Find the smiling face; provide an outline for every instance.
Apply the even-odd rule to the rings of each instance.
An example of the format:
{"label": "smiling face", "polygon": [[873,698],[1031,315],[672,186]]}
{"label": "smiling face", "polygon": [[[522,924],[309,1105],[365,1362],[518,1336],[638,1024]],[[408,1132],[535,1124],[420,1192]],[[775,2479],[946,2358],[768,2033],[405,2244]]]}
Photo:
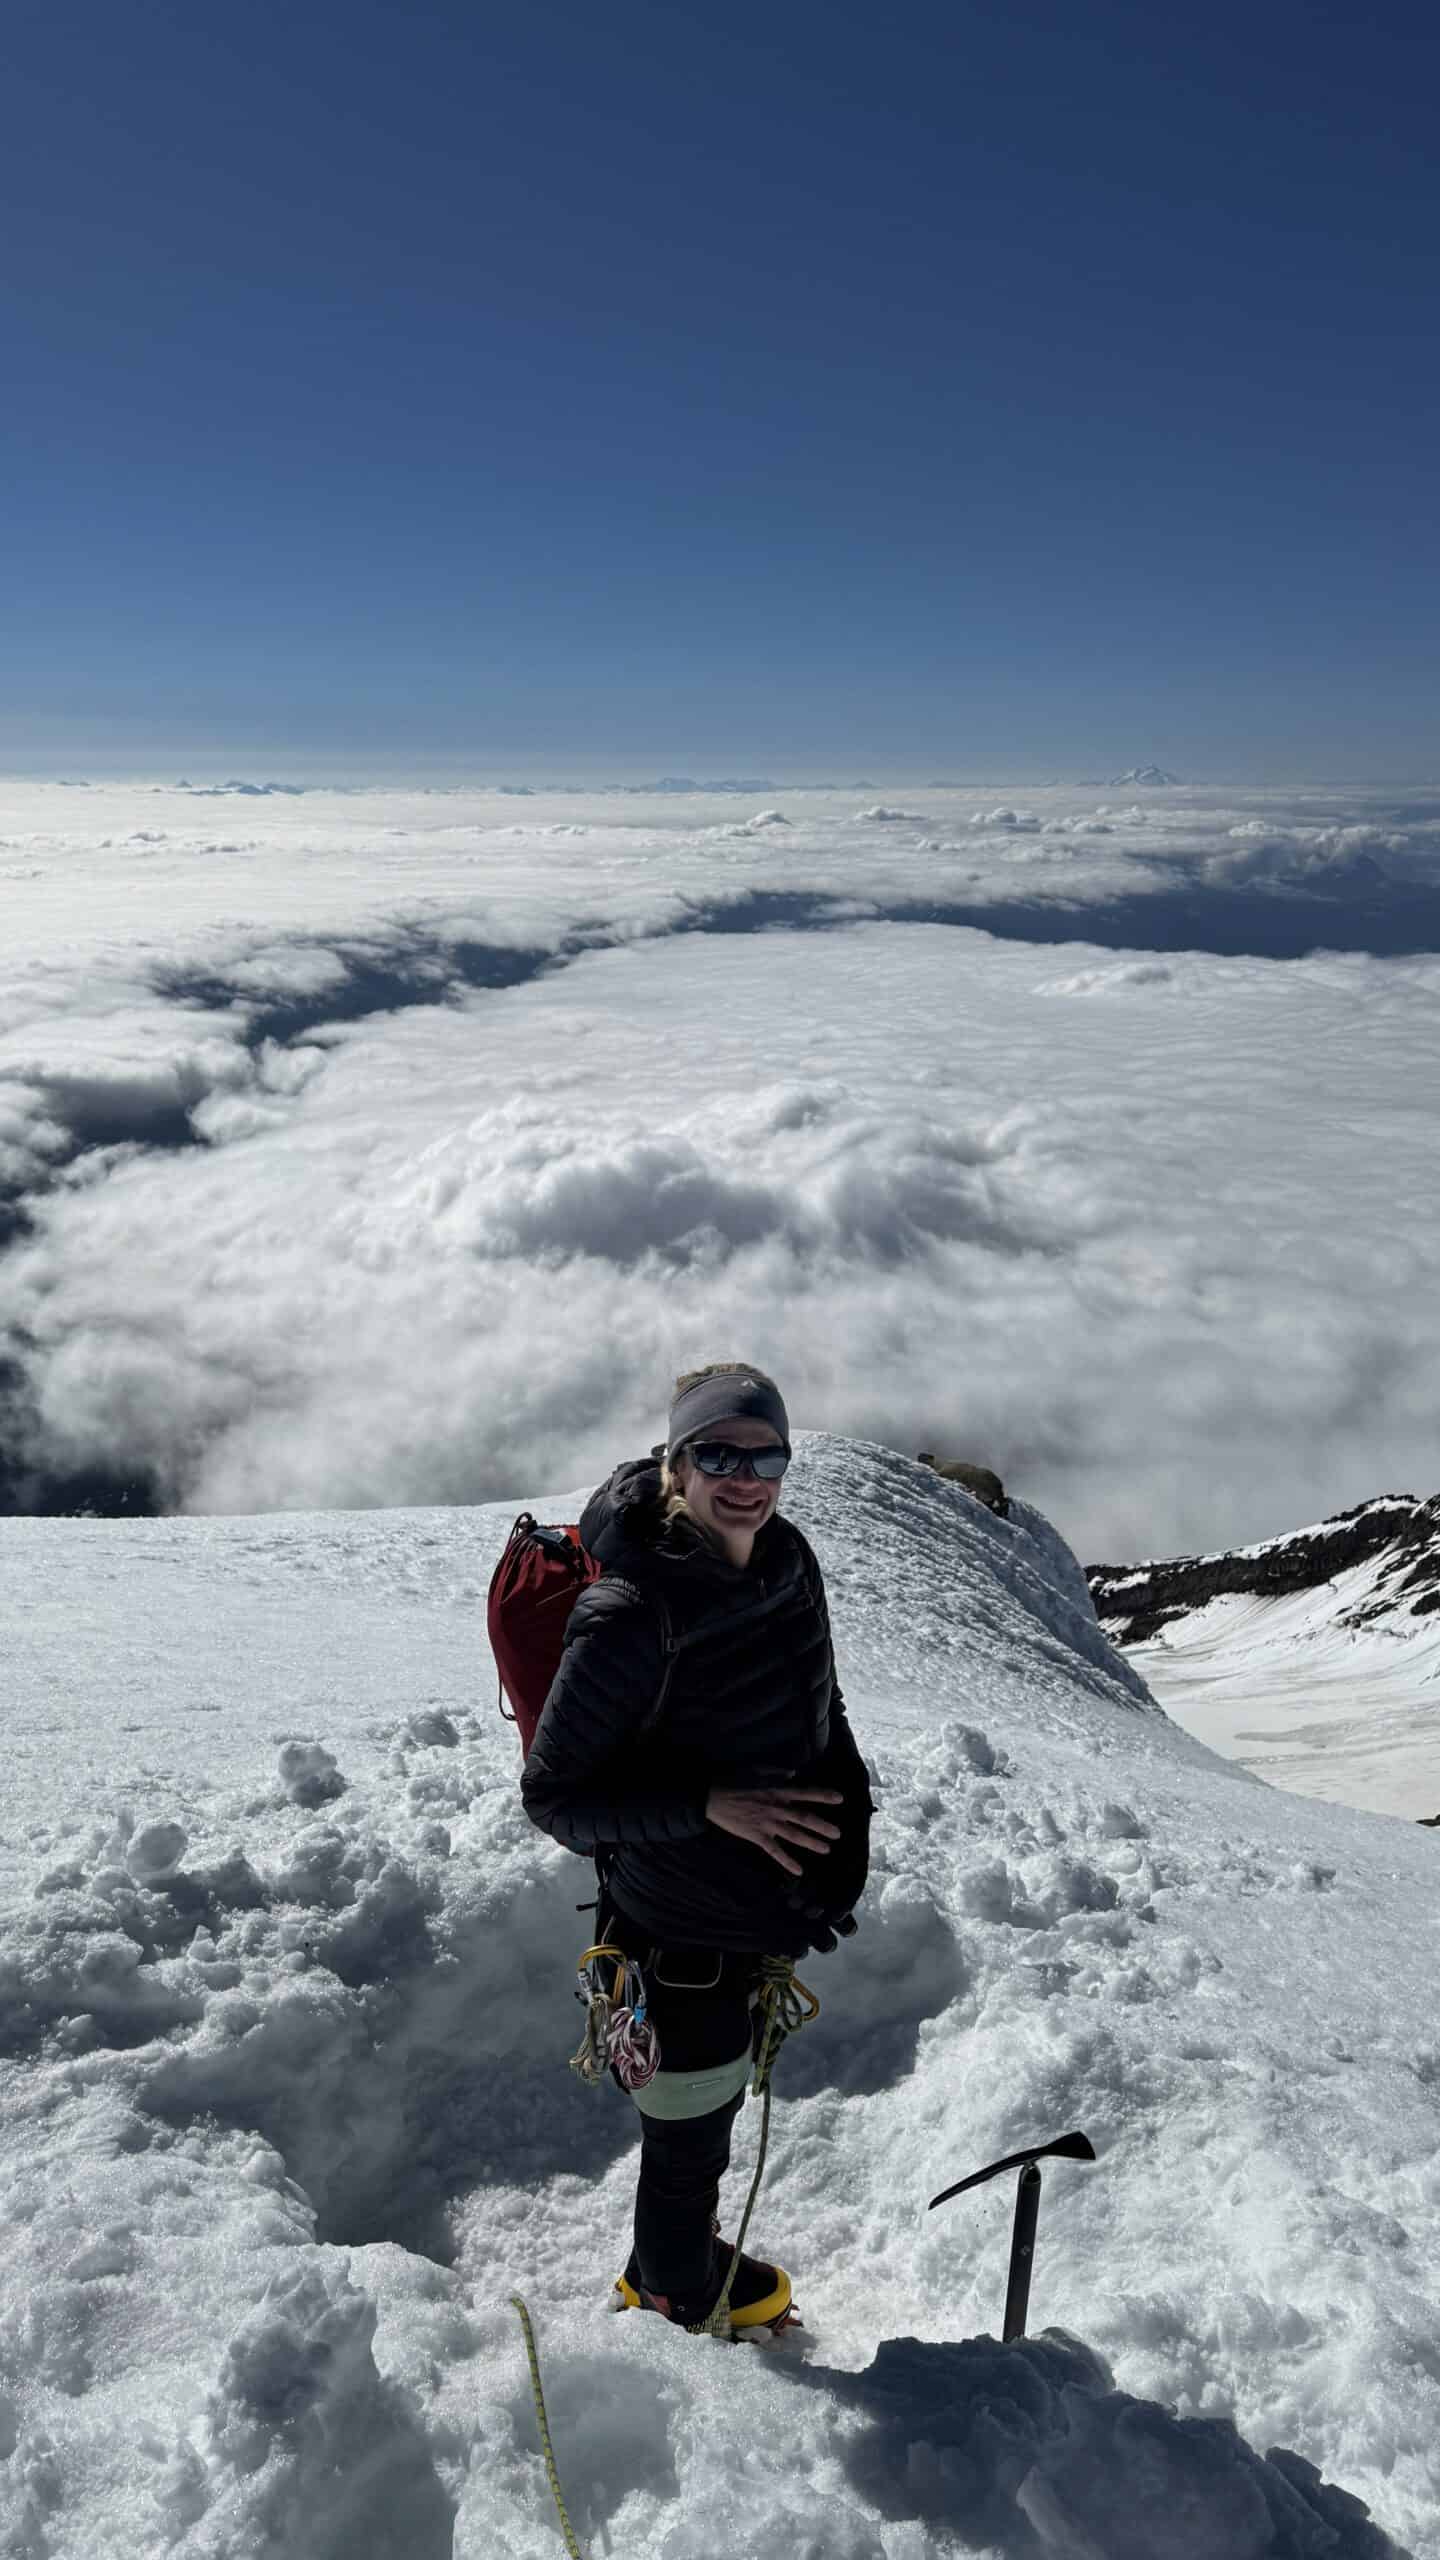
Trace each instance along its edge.
{"label": "smiling face", "polygon": [[[748,1469],[736,1477],[708,1478],[694,1462],[688,1450],[680,1450],[672,1463],[672,1476],[696,1522],[723,1547],[729,1561],[742,1567],[749,1563],[755,1537],[779,1504],[780,1483],[759,1481]],[[705,1429],[703,1439],[748,1449],[785,1445],[772,1425],[749,1417],[735,1417]]]}

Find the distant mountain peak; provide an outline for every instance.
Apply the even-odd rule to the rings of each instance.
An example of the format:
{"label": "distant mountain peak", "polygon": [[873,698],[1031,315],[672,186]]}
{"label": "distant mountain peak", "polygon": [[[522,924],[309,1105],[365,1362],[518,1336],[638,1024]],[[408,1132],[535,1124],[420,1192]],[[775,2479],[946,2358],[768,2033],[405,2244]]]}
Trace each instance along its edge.
{"label": "distant mountain peak", "polygon": [[1136,785],[1158,787],[1178,785],[1179,777],[1153,763],[1133,768],[1110,778],[1110,787],[1122,785]]}
{"label": "distant mountain peak", "polygon": [[1098,1565],[1086,1569],[1095,1609],[1112,1640],[1123,1645],[1143,1644],[1223,1595],[1239,1593],[1270,1601],[1321,1590],[1357,1567],[1369,1567],[1364,1595],[1352,1606],[1340,1605],[1335,1622],[1356,1629],[1382,1622],[1398,1633],[1407,1622],[1440,1611],[1440,1494],[1423,1501],[1410,1494],[1385,1495],[1318,1523],[1259,1544],[1226,1552],[1146,1562],[1128,1566]]}

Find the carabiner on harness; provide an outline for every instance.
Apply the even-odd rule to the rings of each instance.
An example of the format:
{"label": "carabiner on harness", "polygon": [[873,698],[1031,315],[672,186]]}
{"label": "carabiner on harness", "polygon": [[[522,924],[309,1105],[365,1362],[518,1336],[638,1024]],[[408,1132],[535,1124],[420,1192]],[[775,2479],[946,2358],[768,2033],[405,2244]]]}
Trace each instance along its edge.
{"label": "carabiner on harness", "polygon": [[587,1949],[579,1961],[577,1997],[586,2005],[586,2025],[570,2067],[589,2085],[597,2087],[610,2071],[628,2093],[645,2087],[661,2067],[658,2034],[648,2017],[645,1983],[640,1966],[621,1949],[603,1941]]}

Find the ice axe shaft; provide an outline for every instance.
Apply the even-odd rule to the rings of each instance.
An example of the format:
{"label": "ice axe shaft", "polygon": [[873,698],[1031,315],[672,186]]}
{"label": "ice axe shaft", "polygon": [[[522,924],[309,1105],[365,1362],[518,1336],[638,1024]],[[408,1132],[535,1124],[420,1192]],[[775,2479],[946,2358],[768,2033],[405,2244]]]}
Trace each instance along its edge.
{"label": "ice axe shaft", "polygon": [[1050,2157],[1093,2161],[1097,2155],[1084,2132],[1074,2131],[1056,2139],[1006,2157],[955,2183],[931,2200],[930,2209],[1011,2169],[1019,2169],[1002,2340],[1007,2343],[1025,2334],[1042,2181],[1038,2161]]}
{"label": "ice axe shaft", "polygon": [[1042,2180],[1039,2168],[1031,2161],[1021,2172],[1017,2187],[1002,2339],[1005,2343],[1024,2334],[1026,2322]]}

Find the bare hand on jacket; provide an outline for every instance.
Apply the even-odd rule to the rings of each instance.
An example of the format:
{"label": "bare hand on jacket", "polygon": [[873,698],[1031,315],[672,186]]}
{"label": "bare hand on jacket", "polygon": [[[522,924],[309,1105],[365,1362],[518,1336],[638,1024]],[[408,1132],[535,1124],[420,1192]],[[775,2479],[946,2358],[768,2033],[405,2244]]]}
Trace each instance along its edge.
{"label": "bare hand on jacket", "polygon": [[718,1827],[761,1848],[790,1874],[801,1875],[804,1869],[778,1844],[782,1842],[814,1854],[828,1854],[830,1843],[841,1838],[840,1828],[809,1809],[815,1805],[841,1805],[845,1799],[837,1790],[814,1788],[775,1788],[744,1790],[714,1788],[707,1798],[706,1819]]}

